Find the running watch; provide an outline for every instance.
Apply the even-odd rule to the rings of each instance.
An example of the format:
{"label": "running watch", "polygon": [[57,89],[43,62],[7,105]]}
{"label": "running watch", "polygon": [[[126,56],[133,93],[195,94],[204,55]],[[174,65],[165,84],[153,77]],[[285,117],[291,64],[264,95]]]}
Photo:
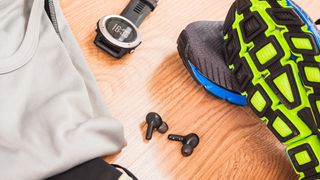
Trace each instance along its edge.
{"label": "running watch", "polygon": [[138,47],[141,43],[141,35],[138,28],[141,24],[147,15],[155,9],[159,0],[131,0],[130,2],[120,15],[108,15],[103,17],[98,21],[96,30],[97,34],[94,43],[99,47],[113,56],[113,57],[120,58],[127,53],[132,53],[136,47]]}
{"label": "running watch", "polygon": [[297,174],[299,174],[300,178],[309,180],[320,179],[320,36],[315,26],[306,13],[291,0],[236,0],[233,4],[227,16],[224,27],[224,37],[225,41],[224,48],[227,64],[234,75],[240,87],[240,91],[247,97],[248,104],[251,108],[266,124],[273,133],[286,147],[286,152]]}

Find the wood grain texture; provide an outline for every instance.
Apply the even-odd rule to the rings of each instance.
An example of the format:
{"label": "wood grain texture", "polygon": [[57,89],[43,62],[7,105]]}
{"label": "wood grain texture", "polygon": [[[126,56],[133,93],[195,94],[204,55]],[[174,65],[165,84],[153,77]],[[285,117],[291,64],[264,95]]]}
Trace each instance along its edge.
{"label": "wood grain texture", "polygon": [[[183,28],[191,22],[199,20],[223,20],[233,0],[160,0],[160,4],[154,13],[150,15],[140,28],[143,36],[143,42],[134,54],[126,56],[118,62],[99,49],[92,43],[95,36],[95,28],[97,20],[104,15],[111,14],[119,14],[129,1],[127,0],[61,0],[62,8],[76,38],[79,42],[104,96],[110,112],[124,124],[128,146],[121,152],[105,159],[109,162],[120,164],[128,168],[141,179],[145,180],[180,179],[281,179],[295,179],[296,175],[292,169],[289,161],[286,157],[282,146],[271,133],[247,107],[237,107],[210,95],[192,79],[179,58],[176,48],[176,39]],[[145,115],[151,111],[155,111],[161,114],[170,127],[169,133],[186,134],[192,132],[198,133],[202,141],[191,157],[185,158],[180,155],[181,144],[174,142],[169,142],[166,135],[155,133],[153,139],[149,142],[144,141],[144,135],[146,130]],[[320,4],[319,0],[307,0],[297,2],[315,19],[320,17],[318,11]]]}

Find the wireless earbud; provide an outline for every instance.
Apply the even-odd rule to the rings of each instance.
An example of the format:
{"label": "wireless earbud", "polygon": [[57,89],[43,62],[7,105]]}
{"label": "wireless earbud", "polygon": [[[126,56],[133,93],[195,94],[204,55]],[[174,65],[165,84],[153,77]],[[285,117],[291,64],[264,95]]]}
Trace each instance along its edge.
{"label": "wireless earbud", "polygon": [[195,149],[198,145],[200,140],[197,134],[192,133],[185,136],[183,136],[171,134],[168,137],[168,139],[174,141],[179,141],[183,143],[183,145],[181,151],[182,155],[185,156],[189,156],[193,153],[194,147]]}
{"label": "wireless earbud", "polygon": [[163,121],[160,115],[154,112],[152,112],[147,114],[146,119],[148,127],[147,128],[146,139],[149,140],[152,138],[152,134],[154,129],[155,129],[159,132],[163,134],[167,132],[169,128],[167,124]]}

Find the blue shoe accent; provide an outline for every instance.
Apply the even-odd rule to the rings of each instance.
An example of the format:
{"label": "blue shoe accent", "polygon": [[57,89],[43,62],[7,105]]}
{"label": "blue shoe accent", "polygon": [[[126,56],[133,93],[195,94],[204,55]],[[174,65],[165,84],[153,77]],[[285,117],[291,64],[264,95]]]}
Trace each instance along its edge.
{"label": "blue shoe accent", "polygon": [[320,36],[318,31],[314,24],[310,18],[305,12],[304,10],[303,10],[292,1],[291,0],[287,0],[287,5],[293,7],[300,16],[305,23],[308,27],[309,30],[314,34],[318,47],[320,47]]}
{"label": "blue shoe accent", "polygon": [[237,105],[239,105],[243,106],[247,105],[246,98],[246,97],[234,92],[229,91],[215,84],[208,79],[199,72],[193,64],[189,61],[188,62],[188,63],[193,73],[195,78],[197,79],[199,83],[203,85],[205,89],[209,91],[211,93],[220,98],[228,101]]}

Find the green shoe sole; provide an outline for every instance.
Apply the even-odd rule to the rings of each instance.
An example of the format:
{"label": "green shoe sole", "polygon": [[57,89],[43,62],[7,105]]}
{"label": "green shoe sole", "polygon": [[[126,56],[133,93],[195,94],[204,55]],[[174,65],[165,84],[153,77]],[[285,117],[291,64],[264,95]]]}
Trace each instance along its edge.
{"label": "green shoe sole", "polygon": [[251,108],[266,124],[273,133],[287,148],[287,153],[293,165],[296,172],[300,175],[300,179],[320,179],[320,142],[319,138],[320,112],[320,52],[319,47],[320,41],[320,37],[312,22],[304,12],[290,0],[237,0],[232,6],[227,16],[224,27],[224,37],[225,41],[224,48],[227,62],[230,69],[234,75],[241,89],[242,95],[246,95],[247,103]]}

